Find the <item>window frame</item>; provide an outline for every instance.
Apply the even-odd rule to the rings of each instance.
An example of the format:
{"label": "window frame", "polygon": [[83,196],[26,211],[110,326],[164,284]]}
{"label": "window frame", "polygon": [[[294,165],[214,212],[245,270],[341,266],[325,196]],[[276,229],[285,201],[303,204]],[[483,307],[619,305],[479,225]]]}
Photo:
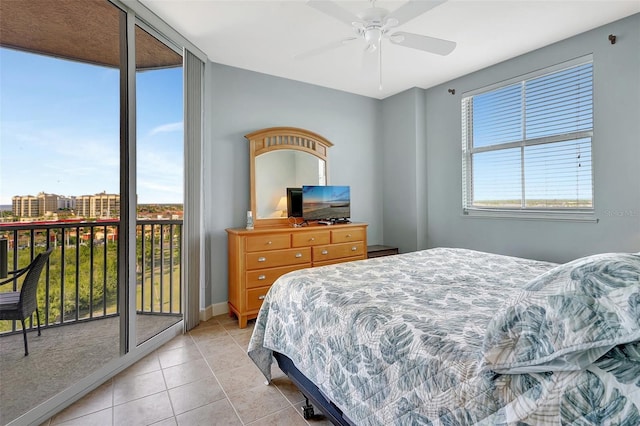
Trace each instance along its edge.
{"label": "window frame", "polygon": [[[595,175],[593,154],[594,132],[594,88],[593,55],[589,54],[567,61],[471,91],[463,93],[461,103],[462,141],[462,215],[467,216],[475,216],[497,218],[541,219],[585,221],[598,221],[595,217]],[[588,130],[573,131],[555,135],[527,139],[525,132],[518,141],[499,143],[477,147],[473,147],[473,100],[475,96],[489,93],[514,85],[524,86],[530,80],[560,72],[585,64],[592,64],[592,87],[591,91],[592,105],[592,127]],[[556,207],[542,208],[525,206],[526,196],[524,189],[526,184],[524,162],[524,150],[528,147],[550,144],[590,138],[591,164],[591,207],[570,207],[564,208]],[[473,155],[478,153],[495,152],[516,148],[521,149],[521,207],[486,207],[473,205],[474,188],[473,183]],[[523,129],[525,128],[525,120],[524,113],[526,106],[524,96],[521,102],[522,107]]]}

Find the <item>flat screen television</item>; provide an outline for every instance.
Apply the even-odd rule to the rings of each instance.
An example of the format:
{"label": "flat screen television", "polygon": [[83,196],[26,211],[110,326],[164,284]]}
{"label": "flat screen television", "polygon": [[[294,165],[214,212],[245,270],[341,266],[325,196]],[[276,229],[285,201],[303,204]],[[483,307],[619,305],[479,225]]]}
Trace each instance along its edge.
{"label": "flat screen television", "polygon": [[304,220],[310,221],[315,220],[342,221],[350,218],[350,186],[302,186],[302,213]]}
{"label": "flat screen television", "polygon": [[303,217],[302,202],[302,188],[287,188],[287,217]]}

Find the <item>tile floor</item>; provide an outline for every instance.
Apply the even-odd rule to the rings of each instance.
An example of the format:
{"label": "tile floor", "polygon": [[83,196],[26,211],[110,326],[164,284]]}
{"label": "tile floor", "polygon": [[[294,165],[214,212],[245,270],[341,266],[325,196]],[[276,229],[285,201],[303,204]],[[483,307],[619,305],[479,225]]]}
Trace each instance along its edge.
{"label": "tile floor", "polygon": [[302,417],[300,408],[305,398],[274,363],[272,386],[266,386],[264,377],[246,354],[253,327],[252,321],[246,329],[239,329],[236,321],[223,314],[201,323],[186,335],[176,337],[159,349],[127,369],[43,424],[47,426],[60,425],[104,426],[111,425],[155,425],[159,426],[184,425],[331,425],[324,417],[307,421]]}

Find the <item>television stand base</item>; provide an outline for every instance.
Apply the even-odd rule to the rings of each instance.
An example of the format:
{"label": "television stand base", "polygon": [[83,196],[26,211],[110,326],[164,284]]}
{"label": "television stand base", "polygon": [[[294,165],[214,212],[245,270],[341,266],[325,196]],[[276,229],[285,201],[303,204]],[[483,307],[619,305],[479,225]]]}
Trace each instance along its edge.
{"label": "television stand base", "polygon": [[317,220],[316,223],[320,225],[327,225],[346,224],[350,224],[351,222],[350,220],[346,219],[330,219],[326,220]]}

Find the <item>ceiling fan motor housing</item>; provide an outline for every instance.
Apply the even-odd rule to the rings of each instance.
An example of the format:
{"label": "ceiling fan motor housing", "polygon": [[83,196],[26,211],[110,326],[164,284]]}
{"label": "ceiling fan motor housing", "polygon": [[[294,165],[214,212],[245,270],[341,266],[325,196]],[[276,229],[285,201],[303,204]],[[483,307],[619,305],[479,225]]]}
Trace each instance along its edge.
{"label": "ceiling fan motor housing", "polygon": [[357,15],[361,20],[363,22],[353,22],[354,26],[358,26],[366,28],[374,26],[381,27],[384,25],[384,18],[389,14],[388,10],[381,8],[370,8],[363,11]]}
{"label": "ceiling fan motor housing", "polygon": [[[386,9],[373,7],[365,10],[357,15],[363,22],[353,22],[353,25],[358,35],[362,36],[367,43],[367,51],[373,51],[377,50],[383,36],[388,30],[387,25],[384,21],[389,12]],[[388,21],[395,21],[393,18]]]}

